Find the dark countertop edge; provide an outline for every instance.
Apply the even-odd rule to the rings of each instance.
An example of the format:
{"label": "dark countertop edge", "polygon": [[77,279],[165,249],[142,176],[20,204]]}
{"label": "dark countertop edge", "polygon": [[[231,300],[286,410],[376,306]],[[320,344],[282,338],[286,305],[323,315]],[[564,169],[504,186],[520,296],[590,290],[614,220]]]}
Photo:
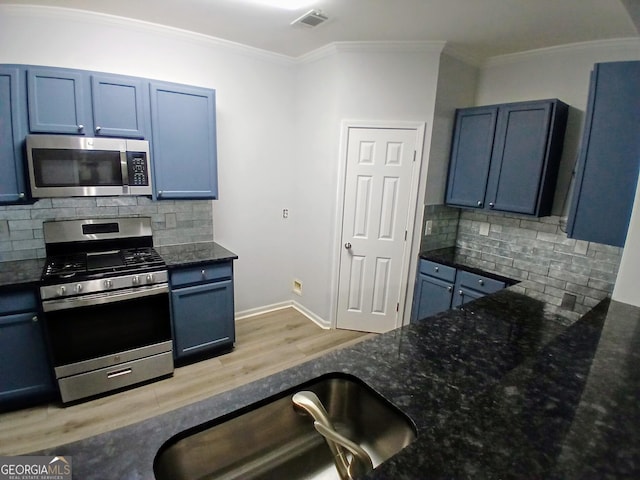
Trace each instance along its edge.
{"label": "dark countertop edge", "polygon": [[40,285],[40,281],[45,260],[43,259],[27,259],[25,260],[17,260],[5,262],[0,262],[0,292],[5,291],[14,290],[17,288],[38,288]]}
{"label": "dark countertop edge", "polygon": [[[153,458],[160,447],[173,436],[187,429],[229,414],[262,401],[322,375],[338,372],[356,376],[393,403],[413,419],[420,434],[415,442],[380,466],[368,478],[412,478],[430,463],[428,448],[435,413],[418,393],[434,387],[447,387],[444,391],[456,392],[458,387],[448,388],[452,379],[436,380],[427,371],[417,377],[424,385],[412,385],[406,374],[406,368],[419,366],[406,354],[411,352],[407,345],[423,345],[434,330],[431,325],[451,333],[446,326],[460,318],[493,319],[504,321],[507,312],[492,318],[490,311],[495,305],[491,295],[474,303],[473,307],[465,311],[452,311],[438,315],[421,325],[409,325],[378,336],[350,347],[327,354],[303,364],[181,408],[117,430],[37,453],[51,455],[71,455],[82,479],[105,478],[104,472],[109,471],[114,479],[153,479]],[[588,322],[580,322],[557,334],[534,354],[520,363],[527,372],[528,365],[546,361],[551,347],[557,363],[560,354],[572,365],[572,344],[573,335],[599,338],[601,327],[593,320],[604,320],[609,309],[607,299],[584,317]],[[501,384],[509,379],[510,372],[521,370],[518,366],[511,370],[495,372],[492,364],[483,361],[459,378],[465,390],[467,375],[482,377],[478,383],[473,378],[471,391],[473,397],[482,399],[484,392],[502,392]],[[506,291],[494,295],[505,306],[514,304],[510,300],[514,298],[529,305],[528,315],[535,309],[534,300]],[[455,421],[460,414],[451,406],[450,412],[437,412],[437,418],[446,413]],[[633,322],[639,316],[637,307],[632,307]],[[427,359],[431,363],[421,364],[431,368],[440,362]],[[463,405],[474,400],[463,393]],[[485,471],[490,477],[493,473],[504,476],[505,472]],[[482,371],[488,367],[488,382]],[[476,346],[489,344],[483,341]],[[434,396],[433,402],[441,401]],[[457,432],[451,432],[454,439]]]}

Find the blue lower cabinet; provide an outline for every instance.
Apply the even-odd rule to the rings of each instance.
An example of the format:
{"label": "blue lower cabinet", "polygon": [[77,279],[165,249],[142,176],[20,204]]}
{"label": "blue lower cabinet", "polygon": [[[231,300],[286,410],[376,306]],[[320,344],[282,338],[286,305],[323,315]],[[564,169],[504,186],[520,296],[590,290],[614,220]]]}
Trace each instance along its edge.
{"label": "blue lower cabinet", "polygon": [[[174,358],[179,360],[198,355],[204,355],[230,349],[235,344],[234,298],[232,278],[208,280],[207,275],[211,270],[206,267],[194,269],[177,270],[172,273],[172,286],[171,295],[174,344]],[[197,280],[198,283],[180,287],[180,282],[186,279]]]}
{"label": "blue lower cabinet", "polygon": [[55,393],[55,386],[47,352],[42,326],[36,310],[36,294],[29,291],[20,291],[15,293],[0,294],[0,410],[12,408],[20,408],[44,399],[52,397]]}
{"label": "blue lower cabinet", "polygon": [[452,308],[457,308],[471,301],[492,293],[496,292],[506,287],[505,282],[497,280],[480,275],[465,271],[458,270],[456,277],[452,302]]}
{"label": "blue lower cabinet", "polygon": [[412,323],[416,321],[436,314],[451,308],[451,304],[453,291],[453,284],[424,274],[419,274],[414,299],[411,321]]}
{"label": "blue lower cabinet", "polygon": [[412,323],[452,308],[458,308],[471,301],[507,287],[505,282],[427,260],[420,259],[419,263],[418,274],[415,290],[411,318]]}

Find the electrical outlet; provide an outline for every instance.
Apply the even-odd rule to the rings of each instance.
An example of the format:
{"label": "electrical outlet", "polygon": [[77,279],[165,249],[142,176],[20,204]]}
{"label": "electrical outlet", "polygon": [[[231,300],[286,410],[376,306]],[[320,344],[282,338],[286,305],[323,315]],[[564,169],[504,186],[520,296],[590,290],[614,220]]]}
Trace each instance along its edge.
{"label": "electrical outlet", "polygon": [[431,220],[427,220],[425,223],[425,227],[424,234],[425,236],[433,234],[432,233],[433,221]]}
{"label": "electrical outlet", "polygon": [[300,280],[294,279],[293,282],[293,292],[298,295],[301,296],[302,296],[302,283]]}

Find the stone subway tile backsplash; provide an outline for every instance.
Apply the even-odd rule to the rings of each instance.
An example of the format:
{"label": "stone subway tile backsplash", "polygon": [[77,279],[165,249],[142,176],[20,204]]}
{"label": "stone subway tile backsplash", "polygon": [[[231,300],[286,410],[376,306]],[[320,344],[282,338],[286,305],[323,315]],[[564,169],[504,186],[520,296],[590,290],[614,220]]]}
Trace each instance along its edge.
{"label": "stone subway tile backsplash", "polygon": [[614,247],[568,238],[561,228],[561,218],[556,216],[533,219],[515,215],[495,213],[488,214],[461,209],[456,244],[456,261],[488,271],[526,282],[522,284],[526,294],[544,301],[563,310],[568,304],[575,313],[585,313],[599,301],[612,293],[622,255],[622,248]]}
{"label": "stone subway tile backsplash", "polygon": [[424,207],[424,222],[431,221],[431,234],[426,235],[424,230],[425,226],[423,222],[422,241],[422,246],[421,250],[425,251],[451,247],[455,246],[457,234],[459,218],[459,210],[441,205],[428,205]]}
{"label": "stone subway tile backsplash", "polygon": [[0,206],[0,262],[45,257],[42,223],[49,220],[61,220],[131,216],[151,216],[155,246],[209,241],[213,240],[212,202],[208,200],[172,200],[154,201],[147,197],[138,197],[109,197],[41,199],[30,205],[20,205]]}

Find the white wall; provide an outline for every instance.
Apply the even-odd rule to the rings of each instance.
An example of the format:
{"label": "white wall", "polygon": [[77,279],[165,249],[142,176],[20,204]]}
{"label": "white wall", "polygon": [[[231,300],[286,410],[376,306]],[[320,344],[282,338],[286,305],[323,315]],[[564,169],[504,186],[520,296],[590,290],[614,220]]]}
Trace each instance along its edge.
{"label": "white wall", "polygon": [[[578,44],[492,59],[481,71],[476,104],[486,104],[542,98],[556,97],[571,105],[561,176],[557,190],[554,209],[558,215],[569,206],[562,207],[571,178],[571,172],[579,146],[583,125],[589,85],[589,75],[594,63],[601,62],[629,60],[640,60],[640,39]],[[636,193],[635,202],[621,264],[612,298],[619,301],[640,306],[640,223],[640,188]]]}
{"label": "white wall", "polygon": [[[340,158],[340,129],[342,120],[369,121],[411,121],[428,122],[424,150],[425,163],[429,156],[430,132],[434,110],[441,44],[350,44],[333,45],[304,60],[298,70],[298,125],[297,136],[300,140],[297,158],[296,200],[294,276],[303,282],[303,296],[296,299],[304,309],[315,314],[317,318],[330,322],[334,320],[332,295],[336,288],[335,267],[339,250],[335,248],[339,227],[338,196],[342,186],[337,184],[343,164]],[[424,197],[426,166],[422,173],[420,199]],[[418,236],[414,245],[417,251],[420,241],[418,224]],[[413,270],[408,278],[415,276]]]}
{"label": "white wall", "polygon": [[106,16],[52,8],[0,6],[0,63],[48,65],[125,74],[214,88],[217,92],[217,115],[220,200],[214,202],[214,239],[240,256],[235,265],[236,283],[236,312],[243,312],[289,299],[289,283],[292,275],[290,251],[291,224],[282,220],[281,209],[290,204],[293,192],[291,161],[293,154],[294,100],[294,62],[289,59],[178,30]]}
{"label": "white wall", "polygon": [[451,144],[456,108],[466,107],[474,105],[479,72],[478,68],[450,55],[446,49],[441,57],[437,89],[435,111],[430,154],[427,173],[427,187],[424,205],[440,205],[444,203]]}

